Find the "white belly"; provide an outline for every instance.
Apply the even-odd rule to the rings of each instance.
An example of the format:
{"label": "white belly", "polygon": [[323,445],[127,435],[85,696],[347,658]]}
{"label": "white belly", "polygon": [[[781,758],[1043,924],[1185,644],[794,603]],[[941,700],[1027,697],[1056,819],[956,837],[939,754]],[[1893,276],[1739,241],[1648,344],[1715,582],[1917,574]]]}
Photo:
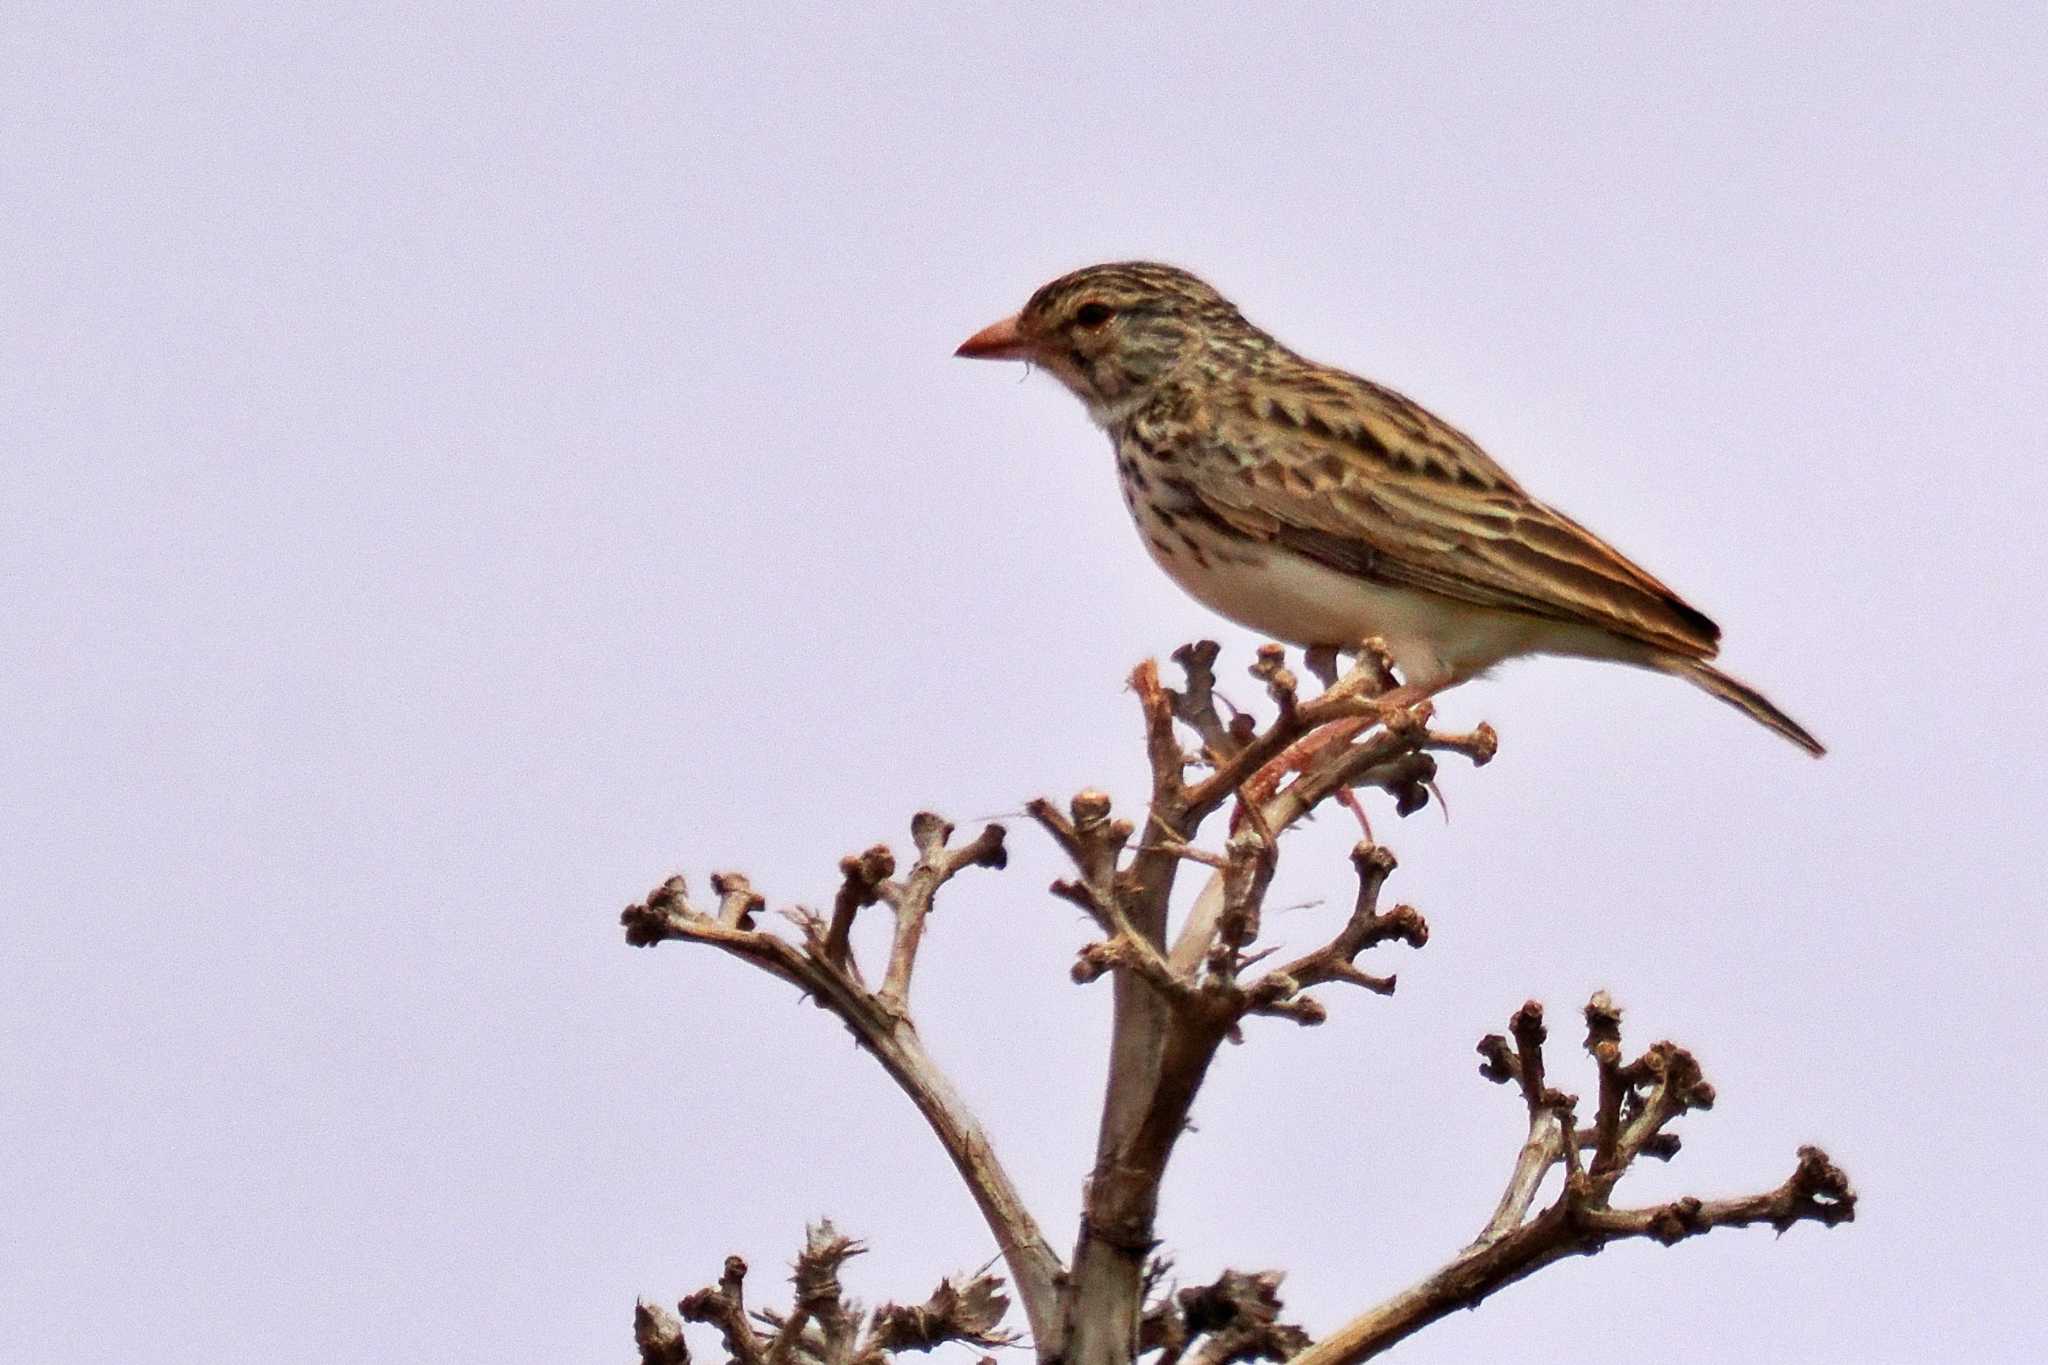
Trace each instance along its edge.
{"label": "white belly", "polygon": [[1471,677],[1510,657],[1552,647],[1542,640],[1549,623],[1527,616],[1470,605],[1434,593],[1379,584],[1338,572],[1287,550],[1214,541],[1197,536],[1195,549],[1179,538],[1145,536],[1151,556],[1186,591],[1209,608],[1252,630],[1291,644],[1351,647],[1375,636],[1383,640],[1406,682],[1430,688]]}

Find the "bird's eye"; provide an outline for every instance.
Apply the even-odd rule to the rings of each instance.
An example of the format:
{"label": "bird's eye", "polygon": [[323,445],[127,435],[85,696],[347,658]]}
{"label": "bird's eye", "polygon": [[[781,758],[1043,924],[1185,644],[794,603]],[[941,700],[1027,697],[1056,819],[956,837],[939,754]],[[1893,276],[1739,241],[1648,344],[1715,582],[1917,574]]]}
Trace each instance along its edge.
{"label": "bird's eye", "polygon": [[1113,314],[1113,309],[1107,305],[1100,302],[1091,301],[1080,306],[1074,315],[1076,323],[1083,328],[1092,329],[1098,328],[1107,322]]}

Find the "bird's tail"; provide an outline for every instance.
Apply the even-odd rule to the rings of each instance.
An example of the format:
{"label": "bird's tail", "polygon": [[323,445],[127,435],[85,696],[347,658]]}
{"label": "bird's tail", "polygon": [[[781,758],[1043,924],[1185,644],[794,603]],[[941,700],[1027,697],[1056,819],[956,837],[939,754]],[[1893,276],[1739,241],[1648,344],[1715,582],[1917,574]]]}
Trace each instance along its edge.
{"label": "bird's tail", "polygon": [[1686,679],[1710,694],[1743,712],[1757,722],[1789,740],[1817,758],[1826,752],[1824,746],[1807,731],[1752,687],[1697,659],[1666,656],[1656,662],[1663,670]]}

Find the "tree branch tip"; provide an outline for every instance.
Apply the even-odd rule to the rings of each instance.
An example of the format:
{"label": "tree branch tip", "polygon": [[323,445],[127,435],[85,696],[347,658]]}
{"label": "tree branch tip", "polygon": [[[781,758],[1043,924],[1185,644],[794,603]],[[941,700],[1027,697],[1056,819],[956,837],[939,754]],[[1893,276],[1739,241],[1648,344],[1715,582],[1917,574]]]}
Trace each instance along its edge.
{"label": "tree branch tip", "polygon": [[1371,992],[1384,996],[1391,996],[1396,993],[1398,984],[1398,974],[1390,973],[1384,976],[1375,976],[1361,972],[1358,976],[1358,984]]}
{"label": "tree branch tip", "polygon": [[1499,749],[1499,735],[1489,723],[1482,722],[1470,732],[1460,733],[1429,732],[1424,741],[1429,747],[1462,755],[1476,768],[1485,766],[1497,757]]}
{"label": "tree branch tip", "polygon": [[1483,1059],[1479,1072],[1483,1077],[1497,1084],[1504,1084],[1517,1080],[1519,1075],[1519,1066],[1506,1037],[1497,1033],[1485,1035],[1478,1043],[1476,1050]]}
{"label": "tree branch tip", "polygon": [[889,1352],[928,1351],[951,1340],[996,1347],[1013,1345],[1020,1339],[1017,1333],[999,1327],[1010,1305],[1001,1279],[983,1272],[956,1284],[952,1277],[945,1278],[923,1305],[882,1304],[874,1311],[869,1339],[872,1347]]}
{"label": "tree branch tip", "polygon": [[1390,849],[1367,838],[1355,844],[1350,854],[1350,858],[1361,877],[1371,874],[1383,878],[1391,873],[1398,865],[1396,857]]}
{"label": "tree branch tip", "polygon": [[1071,817],[1077,832],[1101,822],[1108,817],[1112,804],[1111,797],[1100,789],[1086,788],[1075,795],[1070,802]]}
{"label": "tree branch tip", "polygon": [[1671,1132],[1663,1131],[1649,1137],[1638,1150],[1639,1155],[1647,1156],[1657,1160],[1668,1162],[1677,1155],[1683,1145],[1679,1134]]}
{"label": "tree branch tip", "polygon": [[860,853],[844,855],[839,862],[839,869],[846,880],[871,888],[895,874],[896,864],[892,850],[885,844],[876,844]]}
{"label": "tree branch tip", "polygon": [[1830,1226],[1853,1219],[1858,1196],[1845,1172],[1820,1147],[1808,1144],[1798,1149],[1798,1164],[1789,1184],[1795,1193],[1812,1203],[1814,1207],[1811,1216]]}
{"label": "tree branch tip", "polygon": [[932,811],[919,811],[912,816],[911,831],[914,843],[922,853],[930,853],[944,847],[953,834],[955,828],[951,821]]}
{"label": "tree branch tip", "polygon": [[713,891],[721,898],[719,921],[728,927],[750,930],[754,927],[753,916],[765,909],[765,898],[755,891],[745,874],[736,872],[713,873],[710,880]]}
{"label": "tree branch tip", "polygon": [[970,851],[969,864],[999,870],[1007,867],[1006,827],[997,823],[986,824],[981,834],[965,846],[965,851]]}
{"label": "tree branch tip", "polygon": [[640,1352],[641,1365],[689,1365],[690,1357],[680,1322],[663,1307],[641,1298],[636,1304],[634,1319],[635,1342]]}
{"label": "tree branch tip", "polygon": [[1394,658],[1383,636],[1373,636],[1361,641],[1356,652],[1357,667],[1371,667],[1390,681],[1393,677]]}
{"label": "tree branch tip", "polygon": [[1404,903],[1398,905],[1382,919],[1378,934],[1382,941],[1400,941],[1415,949],[1426,946],[1430,937],[1430,927],[1425,917],[1413,907]]}
{"label": "tree branch tip", "polygon": [[1255,660],[1248,670],[1252,676],[1265,684],[1269,695],[1285,716],[1290,714],[1295,710],[1298,687],[1298,677],[1285,665],[1286,651],[1282,645],[1269,642],[1258,647]]}
{"label": "tree branch tip", "polygon": [[670,936],[666,914],[658,911],[650,911],[647,906],[638,903],[626,906],[620,913],[619,921],[625,932],[624,937],[630,947],[649,947],[664,941]]}

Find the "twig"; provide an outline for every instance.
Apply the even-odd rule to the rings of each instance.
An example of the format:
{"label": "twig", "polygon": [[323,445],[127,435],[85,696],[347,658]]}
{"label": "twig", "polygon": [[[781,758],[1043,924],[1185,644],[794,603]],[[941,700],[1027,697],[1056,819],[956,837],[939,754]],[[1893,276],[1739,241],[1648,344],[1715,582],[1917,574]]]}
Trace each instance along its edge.
{"label": "twig", "polygon": [[[838,1274],[845,1261],[866,1249],[825,1220],[806,1228],[805,1244],[794,1262],[790,1308],[748,1311],[741,1293],[747,1266],[739,1257],[729,1257],[720,1284],[689,1294],[678,1306],[686,1320],[714,1323],[724,1336],[732,1365],[884,1365],[895,1352],[928,1350],[955,1341],[985,1348],[1013,1345],[1017,1336],[1000,1325],[1010,1305],[1000,1278],[983,1271],[971,1276],[944,1280],[922,1305],[881,1304],[870,1316],[845,1296]],[[641,1345],[643,1365],[687,1365],[689,1357],[678,1322],[660,1309],[642,1302],[636,1316],[636,1341]],[[764,1342],[754,1323],[759,1322],[773,1334]]]}
{"label": "twig", "polygon": [[690,1355],[680,1322],[665,1309],[643,1299],[636,1304],[634,1330],[636,1344],[641,1354],[641,1365],[689,1365]]}
{"label": "twig", "polygon": [[1351,917],[1330,942],[1270,972],[1253,990],[1271,992],[1277,1000],[1288,1000],[1298,992],[1329,982],[1352,983],[1385,996],[1396,989],[1396,977],[1369,974],[1356,965],[1357,955],[1382,942],[1398,941],[1419,949],[1430,937],[1427,922],[1410,906],[1400,905],[1384,915],[1378,911],[1378,896],[1397,862],[1391,852],[1366,840],[1355,845],[1351,857],[1360,883]]}
{"label": "twig", "polygon": [[739,1256],[728,1256],[719,1283],[687,1296],[677,1305],[684,1321],[711,1323],[719,1329],[731,1358],[738,1365],[765,1365],[764,1347],[747,1314],[743,1296],[743,1284],[748,1266]]}
{"label": "twig", "polygon": [[921,811],[912,821],[913,838],[919,850],[919,858],[903,885],[885,884],[883,892],[895,911],[896,925],[886,976],[877,998],[884,1008],[900,1013],[906,1008],[909,985],[926,918],[937,890],[967,865],[999,869],[1007,865],[1003,827],[992,823],[970,842],[955,848],[946,847],[955,827],[936,814]]}
{"label": "twig", "polygon": [[[1669,1043],[1657,1043],[1632,1065],[1610,1068],[1603,1053],[1619,1045],[1620,1012],[1602,992],[1587,1006],[1588,1044],[1607,1084],[1623,1087],[1616,1099],[1603,1090],[1600,1116],[1590,1134],[1578,1134],[1572,1121],[1576,1100],[1545,1084],[1543,1011],[1533,1000],[1515,1013],[1508,1038],[1492,1034],[1480,1042],[1483,1076],[1519,1086],[1531,1127],[1498,1208],[1476,1240],[1439,1270],[1295,1356],[1290,1365],[1348,1365],[1371,1358],[1449,1312],[1475,1307],[1493,1292],[1559,1259],[1595,1253],[1615,1240],[1649,1237],[1668,1244],[1718,1228],[1768,1224],[1781,1232],[1804,1220],[1830,1226],[1854,1219],[1856,1196],[1845,1174],[1817,1147],[1802,1147],[1792,1176],[1767,1193],[1715,1201],[1688,1197],[1644,1208],[1615,1209],[1606,1200],[1637,1155],[1667,1157],[1676,1149],[1661,1126],[1684,1111],[1710,1107],[1714,1096],[1689,1054]],[[1555,1165],[1565,1165],[1565,1180],[1555,1201],[1532,1218],[1524,1216],[1544,1175]],[[1579,1152],[1590,1147],[1594,1154],[1591,1169],[1580,1169]],[[1610,1122],[1609,1109],[1625,1116]]]}
{"label": "twig", "polygon": [[[794,985],[841,1020],[917,1107],[950,1157],[1001,1248],[1036,1339],[1058,1341],[1062,1330],[1058,1287],[1065,1271],[996,1155],[977,1119],[927,1052],[899,994],[891,995],[866,989],[849,952],[835,961],[831,928],[806,911],[790,913],[801,933],[801,945],[768,930],[749,927],[762,902],[743,878],[724,873],[714,883],[723,898],[720,916],[710,916],[692,907],[684,879],[674,876],[620,915],[628,942],[640,947],[672,940],[708,943]],[[935,816],[921,815],[913,825],[921,856],[906,885],[876,885],[877,898],[889,900],[899,915],[890,968],[900,992],[906,991],[920,934],[904,932],[907,917],[919,932],[936,890],[966,865],[1002,866],[1002,834],[997,825],[956,849],[945,848],[946,823]],[[873,878],[883,864],[870,850],[864,866],[844,873],[849,881]]]}

